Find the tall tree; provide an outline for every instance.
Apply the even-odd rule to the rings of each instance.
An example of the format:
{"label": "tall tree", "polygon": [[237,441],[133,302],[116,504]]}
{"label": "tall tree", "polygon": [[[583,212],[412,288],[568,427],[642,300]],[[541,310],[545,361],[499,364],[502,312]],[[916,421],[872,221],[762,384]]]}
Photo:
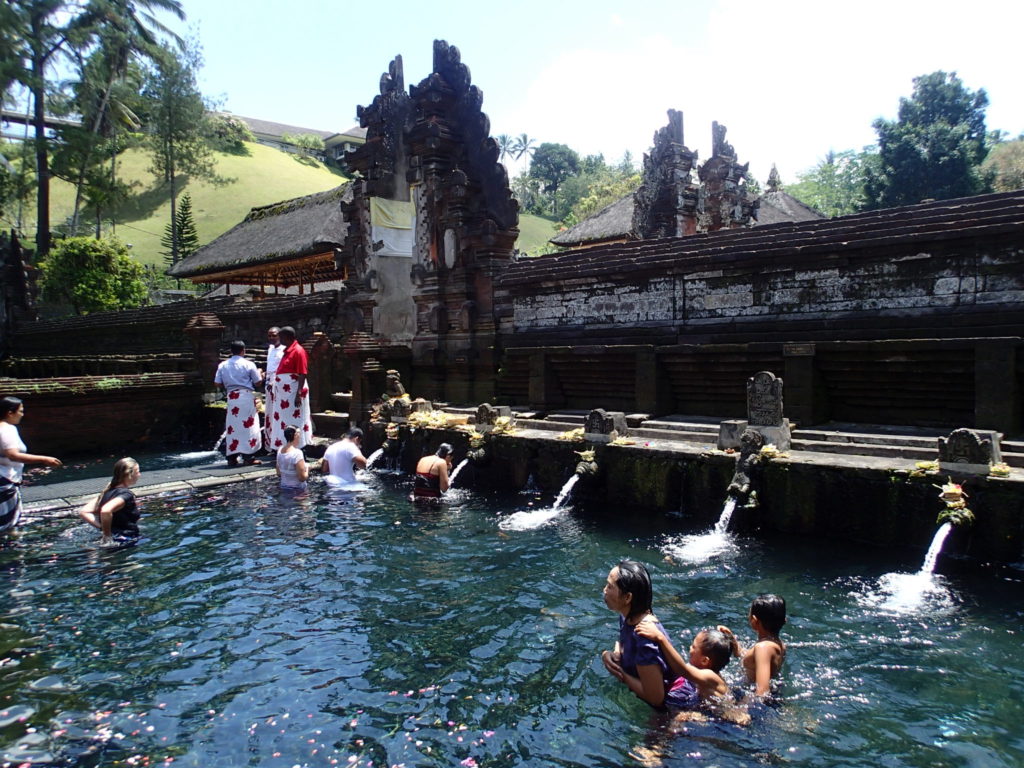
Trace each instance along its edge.
{"label": "tall tree", "polygon": [[512,151],[515,155],[515,159],[519,160],[524,154],[530,157],[534,156],[536,150],[535,146],[535,140],[529,137],[526,133],[522,133],[513,140]]}
{"label": "tall tree", "polygon": [[[152,14],[151,10],[161,10],[184,20],[185,16],[179,0],[90,0],[80,22],[96,30],[97,44],[82,70],[78,91],[78,108],[88,132],[83,145],[76,180],[76,195],[72,218],[72,234],[76,233],[81,202],[85,193],[83,187],[99,143],[104,139],[109,139],[121,128],[138,129],[138,122],[126,99],[116,97],[114,88],[128,77],[132,60],[152,60],[162,54],[156,33],[164,35],[180,46],[182,40]],[[139,85],[135,84],[129,93],[136,93]]]}
{"label": "tall tree", "polygon": [[3,40],[13,47],[5,52],[4,77],[10,82],[15,79],[30,91],[33,103],[32,122],[35,134],[34,142],[37,183],[37,226],[36,239],[37,257],[45,256],[50,244],[50,188],[49,147],[46,124],[48,83],[55,59],[63,52],[74,29],[74,17],[67,19],[72,11],[71,4],[57,0],[6,0],[3,20],[7,26]]}
{"label": "tall tree", "polygon": [[164,248],[163,254],[168,267],[189,256],[199,248],[199,240],[193,217],[191,198],[187,191],[182,197],[181,202],[177,209],[176,218],[174,224],[168,223],[161,239],[161,244]]}
{"label": "tall tree", "polygon": [[[177,230],[177,198],[180,176],[184,175],[218,181],[213,155],[203,137],[205,105],[197,86],[195,74],[201,65],[201,56],[196,42],[188,41],[181,55],[167,48],[151,73],[144,95],[151,101],[149,142],[153,161],[152,172],[163,180],[169,188],[171,226]],[[178,237],[172,237],[172,264],[180,260]]]}
{"label": "tall tree", "polygon": [[499,159],[504,160],[505,158],[514,154],[515,141],[509,134],[502,134],[495,137],[499,150]]}
{"label": "tall tree", "polygon": [[878,137],[879,158],[878,167],[869,169],[865,187],[868,208],[878,208],[912,204],[928,199],[946,199],[977,194],[986,191],[988,185],[980,167],[987,154],[985,116],[988,99],[984,90],[972,91],[966,88],[956,74],[938,71],[914,79],[914,89],[911,98],[901,98],[897,120],[890,121],[879,118],[873,123]]}
{"label": "tall tree", "polygon": [[557,192],[563,181],[580,172],[580,159],[578,154],[565,144],[543,143],[538,147],[534,153],[530,168],[529,175],[542,181],[544,185],[543,190],[552,196],[553,213],[557,218]]}

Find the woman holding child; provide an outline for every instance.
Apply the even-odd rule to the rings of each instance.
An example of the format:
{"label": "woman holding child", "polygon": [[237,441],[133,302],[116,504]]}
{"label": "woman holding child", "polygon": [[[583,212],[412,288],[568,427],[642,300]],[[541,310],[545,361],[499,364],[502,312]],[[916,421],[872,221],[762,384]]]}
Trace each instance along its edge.
{"label": "woman holding child", "polygon": [[671,673],[658,643],[640,636],[635,629],[643,622],[651,623],[665,634],[652,610],[653,592],[649,573],[642,564],[629,560],[623,560],[609,572],[603,592],[605,602],[608,608],[620,614],[618,639],[613,650],[602,652],[602,661],[610,674],[622,682],[637,696],[653,707],[660,709],[667,707],[692,709],[700,702],[697,690],[684,678]]}

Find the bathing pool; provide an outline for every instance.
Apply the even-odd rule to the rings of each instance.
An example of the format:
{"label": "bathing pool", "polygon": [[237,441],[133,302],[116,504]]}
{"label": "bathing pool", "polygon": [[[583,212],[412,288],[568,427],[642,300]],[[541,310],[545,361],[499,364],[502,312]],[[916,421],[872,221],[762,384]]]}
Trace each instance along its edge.
{"label": "bathing pool", "polygon": [[[315,486],[306,500],[279,496],[270,478],[197,493],[142,498],[144,540],[116,551],[95,548],[95,533],[62,512],[34,518],[0,550],[0,763],[86,766],[618,766],[639,764],[629,755],[659,743],[667,766],[1018,766],[1024,763],[1024,666],[1021,580],[984,574],[917,580],[915,572],[922,557],[805,540],[692,539],[685,520],[658,517],[630,523],[620,510],[544,510],[554,499],[527,493],[486,499],[461,489],[440,509],[418,509],[407,503],[408,479],[380,473],[359,496]],[[617,617],[604,607],[600,592],[609,567],[626,556],[647,562],[653,571],[656,611],[680,648],[700,626],[725,622],[749,638],[744,619],[750,598],[760,592],[777,592],[789,600],[788,653],[779,708],[755,711],[751,727],[695,722],[668,739],[657,716],[604,671],[597,654],[614,643]],[[724,675],[735,682],[739,668],[733,661]]]}

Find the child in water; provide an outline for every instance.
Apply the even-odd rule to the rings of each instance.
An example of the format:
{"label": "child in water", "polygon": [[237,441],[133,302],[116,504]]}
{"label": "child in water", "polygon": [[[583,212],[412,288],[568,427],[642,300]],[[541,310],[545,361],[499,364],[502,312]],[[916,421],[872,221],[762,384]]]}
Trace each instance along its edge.
{"label": "child in water", "polygon": [[729,693],[729,688],[719,673],[728,663],[732,654],[732,646],[730,641],[722,631],[709,628],[700,631],[694,639],[689,650],[689,660],[684,659],[671,643],[666,635],[656,623],[649,621],[644,621],[636,627],[636,633],[642,637],[656,642],[672,672],[686,679],[693,685],[702,701],[725,696]]}
{"label": "child in water", "polygon": [[757,633],[758,639],[751,647],[744,649],[728,627],[722,626],[717,627],[730,641],[733,654],[740,658],[748,683],[755,683],[755,696],[762,697],[771,693],[771,680],[777,676],[785,659],[786,649],[779,635],[782,627],[786,621],[786,604],[784,598],[771,594],[763,594],[753,600],[750,608],[748,620],[751,628]]}

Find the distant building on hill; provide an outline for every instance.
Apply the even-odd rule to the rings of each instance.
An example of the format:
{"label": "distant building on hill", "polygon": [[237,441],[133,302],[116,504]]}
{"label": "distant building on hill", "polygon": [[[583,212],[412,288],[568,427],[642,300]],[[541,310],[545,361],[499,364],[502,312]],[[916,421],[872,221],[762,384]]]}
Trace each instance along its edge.
{"label": "distant building on hill", "polygon": [[366,137],[366,129],[356,125],[343,132],[338,132],[319,130],[227,113],[220,113],[235,117],[245,123],[253,133],[258,143],[296,154],[300,151],[298,147],[282,138],[287,134],[294,135],[310,134],[320,137],[324,142],[326,150],[322,153],[314,153],[320,160],[333,162],[344,168],[345,162],[344,158],[346,153],[365,143]]}

